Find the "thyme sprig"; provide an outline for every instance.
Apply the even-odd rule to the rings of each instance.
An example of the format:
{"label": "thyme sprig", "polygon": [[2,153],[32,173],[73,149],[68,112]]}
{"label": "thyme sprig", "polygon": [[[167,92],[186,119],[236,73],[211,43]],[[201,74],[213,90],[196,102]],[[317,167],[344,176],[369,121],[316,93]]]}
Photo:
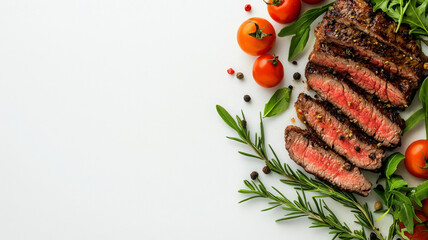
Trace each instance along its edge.
{"label": "thyme sprig", "polygon": [[239,138],[231,137],[226,138],[248,145],[252,149],[254,153],[250,153],[239,151],[239,153],[245,156],[258,159],[264,161],[267,166],[274,172],[285,178],[280,180],[283,183],[292,186],[297,190],[317,192],[329,197],[347,207],[355,214],[356,223],[373,231],[377,236],[381,240],[385,239],[374,224],[375,222],[372,214],[368,207],[367,203],[362,204],[350,193],[349,193],[317,179],[307,177],[305,174],[298,170],[296,171],[292,170],[288,164],[281,162],[272,147],[268,145],[274,157],[273,158],[269,158],[266,151],[263,122],[262,118],[260,113],[260,134],[254,133],[254,141],[253,141],[249,130],[243,126],[242,121],[246,121],[243,111],[241,111],[242,119],[236,114],[236,120],[222,107],[217,104],[216,108],[219,115],[229,126],[237,132]]}
{"label": "thyme sprig", "polygon": [[308,217],[312,222],[312,228],[327,228],[331,230],[330,233],[334,235],[333,239],[337,238],[349,240],[352,239],[357,239],[366,240],[366,234],[363,226],[360,230],[352,231],[346,223],[342,223],[324,201],[316,198],[318,197],[312,197],[314,208],[310,202],[308,201],[304,190],[296,191],[297,195],[297,200],[293,201],[290,200],[274,187],[271,187],[275,190],[276,194],[268,191],[262,181],[258,180],[259,184],[253,181],[249,181],[245,180],[244,183],[248,189],[243,189],[239,190],[240,193],[253,195],[239,202],[241,203],[256,198],[263,198],[273,200],[268,203],[272,206],[261,211],[268,211],[280,207],[289,213],[282,218],[275,220],[278,221],[283,221],[303,217]]}

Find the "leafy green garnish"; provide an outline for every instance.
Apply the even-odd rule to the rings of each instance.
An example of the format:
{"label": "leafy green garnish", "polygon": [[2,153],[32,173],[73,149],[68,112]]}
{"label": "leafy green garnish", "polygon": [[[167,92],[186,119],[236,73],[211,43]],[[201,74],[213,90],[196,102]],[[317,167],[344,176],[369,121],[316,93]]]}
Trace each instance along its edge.
{"label": "leafy green garnish", "polygon": [[414,127],[421,121],[425,119],[425,112],[423,108],[421,108],[410,116],[406,121],[406,126],[404,130],[403,129],[402,134],[406,133],[408,131]]}
{"label": "leafy green garnish", "polygon": [[406,127],[403,131],[403,134],[411,129],[424,119],[425,119],[425,125],[427,140],[428,138],[428,77],[427,77],[422,84],[419,94],[419,100],[420,100],[422,104],[422,108],[417,111],[410,116],[406,121]]}
{"label": "leafy green garnish", "polygon": [[428,181],[425,181],[425,182],[421,184],[415,188],[413,193],[410,196],[413,201],[415,201],[421,208],[422,204],[421,201],[427,198],[428,198]]}
{"label": "leafy green garnish", "polygon": [[272,96],[266,105],[265,105],[263,117],[271,117],[276,115],[284,111],[288,108],[290,100],[290,98],[292,90],[289,88],[281,88],[276,91]]}
{"label": "leafy green garnish", "polygon": [[394,174],[397,169],[398,165],[405,157],[403,154],[397,152],[391,155],[390,156],[385,166],[385,170],[384,172],[387,179],[389,179],[392,174]]}
{"label": "leafy green garnish", "polygon": [[328,4],[318,8],[313,8],[304,12],[297,21],[290,25],[283,28],[278,34],[279,37],[283,37],[287,36],[294,35],[291,40],[289,51],[288,60],[290,61],[294,59],[298,54],[302,52],[305,47],[308,40],[310,29],[311,24],[321,15],[325,12],[331,7],[333,3]]}

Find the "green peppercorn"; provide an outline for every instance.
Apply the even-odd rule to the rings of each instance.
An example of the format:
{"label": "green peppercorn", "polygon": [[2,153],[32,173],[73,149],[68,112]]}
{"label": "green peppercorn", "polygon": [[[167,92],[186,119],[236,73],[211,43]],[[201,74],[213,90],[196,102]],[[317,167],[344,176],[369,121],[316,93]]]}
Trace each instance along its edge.
{"label": "green peppercorn", "polygon": [[378,202],[375,202],[374,209],[377,211],[382,210],[383,206],[381,202],[380,201],[376,201]]}
{"label": "green peppercorn", "polygon": [[236,78],[241,80],[242,79],[244,78],[244,74],[241,72],[239,72],[236,74]]}
{"label": "green peppercorn", "polygon": [[250,176],[252,180],[256,180],[258,177],[259,176],[257,172],[255,171],[253,171],[250,175]]}

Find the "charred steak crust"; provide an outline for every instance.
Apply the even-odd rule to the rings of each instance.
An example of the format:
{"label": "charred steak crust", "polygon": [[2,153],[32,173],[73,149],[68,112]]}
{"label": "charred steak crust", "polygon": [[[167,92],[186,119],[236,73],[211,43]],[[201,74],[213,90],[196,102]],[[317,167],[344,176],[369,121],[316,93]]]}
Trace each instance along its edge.
{"label": "charred steak crust", "polygon": [[369,63],[368,59],[362,57],[355,54],[354,49],[350,47],[342,47],[330,42],[317,41],[313,51],[309,57],[310,61],[320,65],[333,68],[336,71],[344,75],[348,73],[351,77],[347,78],[352,82],[357,84],[366,91],[371,94],[376,94],[384,103],[390,103],[394,106],[401,108],[408,106],[419,86],[419,81],[405,79],[394,74],[386,71],[382,68],[377,67]]}
{"label": "charred steak crust", "polygon": [[356,28],[378,39],[383,42],[395,47],[406,53],[406,55],[410,55],[418,60],[422,60],[423,56],[420,48],[413,36],[409,34],[409,29],[405,26],[402,25],[396,34],[397,23],[385,15],[381,13],[382,11],[373,12],[373,8],[371,4],[363,0],[337,0],[334,4],[332,9],[327,12],[326,17],[334,19],[351,27]]}
{"label": "charred steak crust", "polygon": [[402,129],[405,125],[404,121],[397,112],[383,109],[376,104],[371,99],[367,97],[361,89],[351,83],[342,76],[338,74],[331,73],[327,68],[309,62],[306,68],[306,75],[308,86],[319,94],[323,99],[328,101],[338,108],[364,131],[368,135],[372,137],[386,147],[395,147],[400,145],[401,141],[401,135]]}
{"label": "charred steak crust", "polygon": [[337,112],[337,110],[332,105],[325,101],[316,100],[301,92],[295,105],[295,106],[299,119],[301,119],[309,129],[313,131],[324,143],[358,167],[363,169],[374,170],[380,168],[382,164],[382,160],[385,155],[385,150],[377,148],[376,143],[347,119],[344,115]]}
{"label": "charred steak crust", "polygon": [[367,61],[390,72],[398,75],[402,77],[411,79],[417,82],[418,86],[424,74],[423,63],[408,55],[404,52],[388,44],[386,44],[373,37],[369,36],[364,32],[349,27],[340,23],[333,19],[325,18],[318,26],[315,31],[315,35],[317,39],[320,39],[347,47],[352,47],[358,55],[367,59]]}
{"label": "charred steak crust", "polygon": [[330,149],[323,143],[308,131],[306,131],[294,126],[288,126],[285,131],[285,136],[286,148],[288,151],[291,159],[301,166],[309,173],[313,174],[317,177],[333,184],[344,190],[357,193],[363,196],[367,196],[369,193],[372,185],[363,175],[357,167],[353,167],[340,156]]}

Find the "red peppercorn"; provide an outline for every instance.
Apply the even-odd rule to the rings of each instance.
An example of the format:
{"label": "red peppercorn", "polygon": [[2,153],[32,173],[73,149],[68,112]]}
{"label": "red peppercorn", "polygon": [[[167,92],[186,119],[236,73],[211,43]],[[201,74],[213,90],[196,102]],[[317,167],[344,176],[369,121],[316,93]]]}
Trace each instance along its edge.
{"label": "red peppercorn", "polygon": [[246,10],[244,11],[248,11],[247,12],[251,10],[251,5],[250,4],[246,4],[244,9]]}
{"label": "red peppercorn", "polygon": [[227,69],[227,73],[231,75],[235,73],[235,72],[232,68],[228,68],[230,69]]}

